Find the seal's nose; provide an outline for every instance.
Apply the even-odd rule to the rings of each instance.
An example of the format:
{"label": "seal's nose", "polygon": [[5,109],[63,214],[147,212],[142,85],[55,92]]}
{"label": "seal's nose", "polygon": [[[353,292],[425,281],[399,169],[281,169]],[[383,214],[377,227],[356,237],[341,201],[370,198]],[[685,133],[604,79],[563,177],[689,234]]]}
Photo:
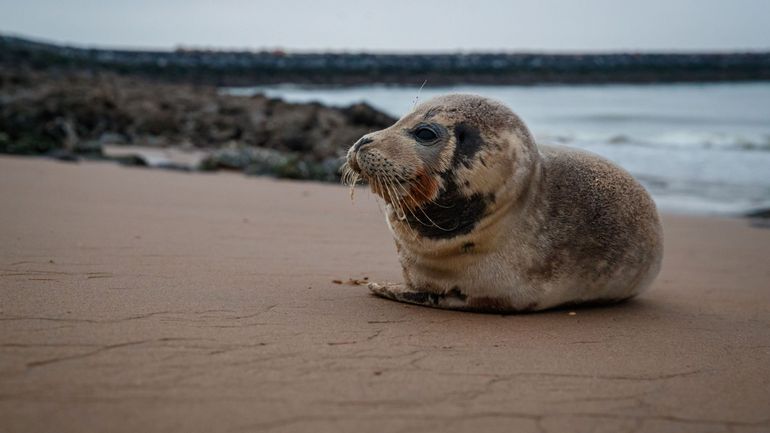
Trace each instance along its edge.
{"label": "seal's nose", "polygon": [[357,152],[363,145],[373,142],[373,139],[372,139],[368,137],[363,137],[357,141],[353,146],[353,152]]}

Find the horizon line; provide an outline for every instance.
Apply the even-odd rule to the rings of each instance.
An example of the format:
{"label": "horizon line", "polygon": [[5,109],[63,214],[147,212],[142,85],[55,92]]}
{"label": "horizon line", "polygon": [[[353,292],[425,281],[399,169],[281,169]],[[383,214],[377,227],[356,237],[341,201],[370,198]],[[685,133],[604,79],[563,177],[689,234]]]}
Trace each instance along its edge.
{"label": "horizon line", "polygon": [[577,50],[517,49],[508,50],[504,49],[440,49],[431,51],[425,50],[378,50],[353,48],[343,49],[297,49],[277,46],[273,47],[264,46],[260,47],[208,46],[202,46],[178,44],[172,47],[150,46],[110,45],[91,44],[61,41],[43,37],[31,36],[15,32],[5,32],[0,30],[0,37],[14,38],[36,43],[74,49],[154,53],[172,53],[181,51],[200,52],[243,53],[273,53],[280,52],[286,54],[337,54],[360,55],[368,54],[377,55],[483,55],[487,54],[508,55],[550,55],[559,56],[582,55],[715,55],[738,54],[770,54],[770,47],[761,49],[749,48],[719,49],[655,49]]}

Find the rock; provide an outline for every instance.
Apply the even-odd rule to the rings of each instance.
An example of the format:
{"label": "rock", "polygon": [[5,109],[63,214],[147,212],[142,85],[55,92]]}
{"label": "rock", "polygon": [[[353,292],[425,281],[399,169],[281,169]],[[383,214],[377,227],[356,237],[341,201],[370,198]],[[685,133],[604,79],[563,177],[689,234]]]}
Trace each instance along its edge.
{"label": "rock", "polygon": [[99,145],[116,144],[127,144],[128,142],[127,137],[123,134],[112,132],[104,132],[99,136],[98,141]]}
{"label": "rock", "polygon": [[75,154],[71,151],[66,149],[54,149],[47,153],[46,156],[60,161],[69,162],[79,162],[80,158],[79,156]]}
{"label": "rock", "polygon": [[749,218],[760,219],[770,219],[770,208],[759,208],[761,209],[756,209],[749,212],[747,212],[745,216]]}
{"label": "rock", "polygon": [[184,149],[175,147],[159,148],[140,146],[106,145],[101,148],[103,157],[129,165],[137,165],[158,168],[165,168],[188,171],[193,170],[198,170],[202,163],[208,156],[208,152],[204,151]]}
{"label": "rock", "polygon": [[[0,68],[0,83],[10,83],[0,88],[0,153],[45,154],[58,149],[66,149],[76,155],[102,156],[103,147],[113,145],[206,151],[207,155],[200,164],[201,169],[233,169],[255,174],[304,179],[338,180],[337,168],[348,147],[363,134],[389,126],[396,120],[363,103],[344,108],[331,108],[317,103],[295,104],[259,95],[246,97],[223,94],[213,87],[165,84],[106,73],[76,73],[57,75],[30,71],[30,80],[17,80]],[[162,165],[135,155],[129,159],[131,164]]]}
{"label": "rock", "polygon": [[358,103],[343,109],[343,112],[348,118],[351,123],[358,124],[369,127],[377,127],[382,124],[389,125],[394,123],[396,119],[391,118],[390,116],[380,111],[365,103]]}

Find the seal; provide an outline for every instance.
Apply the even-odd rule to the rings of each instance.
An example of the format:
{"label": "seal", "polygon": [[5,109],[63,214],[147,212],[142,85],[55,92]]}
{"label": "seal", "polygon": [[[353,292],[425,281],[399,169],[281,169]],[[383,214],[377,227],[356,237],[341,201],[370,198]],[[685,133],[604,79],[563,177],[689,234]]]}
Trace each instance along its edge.
{"label": "seal", "polygon": [[509,313],[534,311],[572,304],[618,302],[637,295],[650,285],[660,270],[662,255],[662,231],[654,202],[644,188],[627,171],[592,153],[561,146],[537,146],[523,121],[502,103],[478,96],[452,94],[426,101],[388,128],[365,135],[349,149],[343,171],[343,181],[354,185],[360,177],[386,202],[386,220],[394,238],[403,272],[404,283],[369,283],[369,289],[378,296],[404,302],[440,308],[485,312]]}

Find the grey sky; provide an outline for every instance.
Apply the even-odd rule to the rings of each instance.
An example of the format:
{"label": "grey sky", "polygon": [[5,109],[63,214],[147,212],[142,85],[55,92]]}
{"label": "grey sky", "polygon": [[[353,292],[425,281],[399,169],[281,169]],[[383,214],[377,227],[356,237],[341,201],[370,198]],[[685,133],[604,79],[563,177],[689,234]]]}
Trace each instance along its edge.
{"label": "grey sky", "polygon": [[770,0],[658,0],[626,1],[620,0],[440,1],[366,1],[344,0],[333,1],[163,0],[104,1],[88,0],[0,0],[0,32],[84,45],[159,48],[181,46],[231,48],[283,48],[291,50],[448,51],[462,50],[509,51],[579,51],[766,50],[770,50]]}

